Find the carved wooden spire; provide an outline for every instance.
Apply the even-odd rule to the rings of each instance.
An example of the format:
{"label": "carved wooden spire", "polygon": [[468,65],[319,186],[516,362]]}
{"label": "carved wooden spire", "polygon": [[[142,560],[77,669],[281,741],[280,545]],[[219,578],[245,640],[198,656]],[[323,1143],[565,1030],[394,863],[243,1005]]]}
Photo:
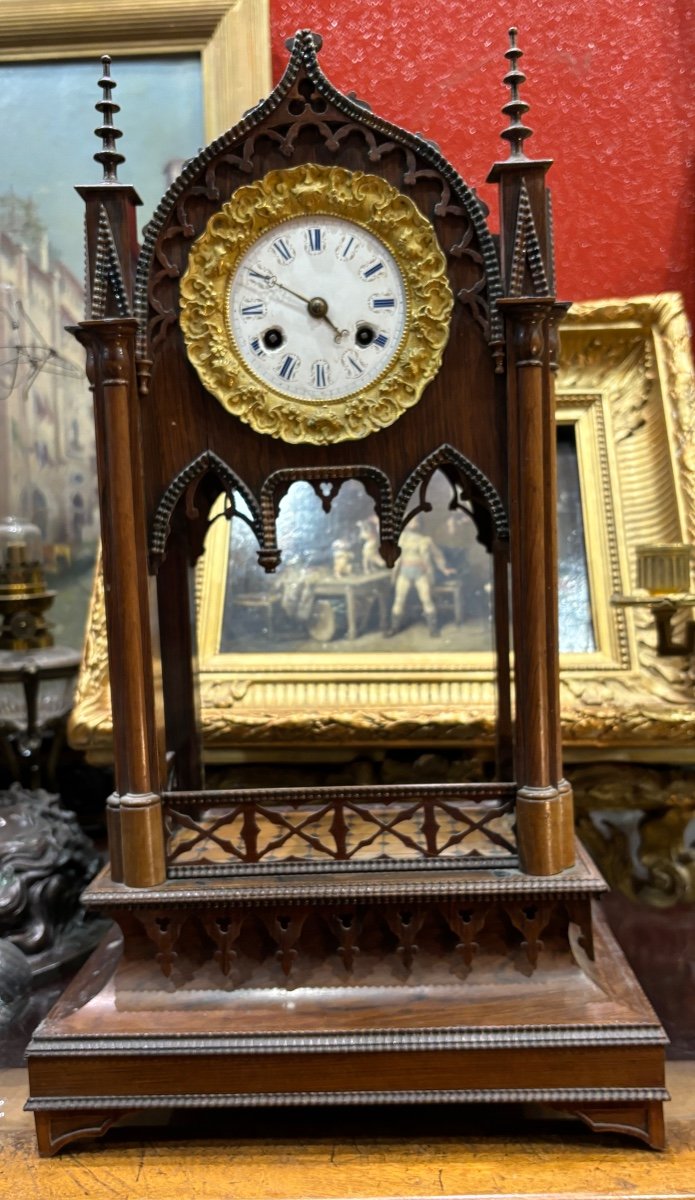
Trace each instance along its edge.
{"label": "carved wooden spire", "polygon": [[99,81],[99,86],[103,91],[103,98],[94,106],[102,115],[103,123],[95,131],[96,136],[102,139],[102,149],[94,155],[94,159],[103,165],[103,183],[118,183],[117,170],[119,164],[125,162],[125,157],[116,150],[116,140],[122,136],[122,131],[113,125],[113,115],[120,111],[120,106],[112,100],[112,91],[117,85],[110,75],[111,57],[104,54],[101,58],[103,74]]}
{"label": "carved wooden spire", "polygon": [[509,158],[513,160],[525,160],[526,156],[523,149],[524,140],[532,135],[532,130],[524,124],[522,118],[529,109],[529,105],[519,96],[519,88],[526,80],[526,75],[518,68],[518,60],[523,56],[523,51],[517,47],[516,41],[518,30],[513,26],[509,31],[510,47],[504,55],[510,64],[510,68],[503,81],[510,89],[510,100],[502,107],[502,112],[509,117],[509,126],[500,135],[510,143]]}

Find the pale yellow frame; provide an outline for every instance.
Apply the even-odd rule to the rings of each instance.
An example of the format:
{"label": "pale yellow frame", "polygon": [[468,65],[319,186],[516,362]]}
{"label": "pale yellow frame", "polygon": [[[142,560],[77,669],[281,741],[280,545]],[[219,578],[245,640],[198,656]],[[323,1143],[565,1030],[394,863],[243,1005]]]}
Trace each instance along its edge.
{"label": "pale yellow frame", "polygon": [[206,141],[212,140],[240,119],[241,115],[271,90],[271,72],[268,0],[144,0],[112,0],[99,6],[91,0],[3,0],[0,12],[0,62],[90,57],[108,53],[113,57],[200,52],[203,88]]}

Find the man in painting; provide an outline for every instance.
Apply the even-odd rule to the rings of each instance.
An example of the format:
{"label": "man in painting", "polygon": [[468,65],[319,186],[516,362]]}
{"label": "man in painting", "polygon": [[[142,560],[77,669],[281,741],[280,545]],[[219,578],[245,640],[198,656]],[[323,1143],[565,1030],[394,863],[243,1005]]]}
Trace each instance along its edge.
{"label": "man in painting", "polygon": [[443,552],[430,536],[423,532],[420,515],[412,519],[400,537],[401,554],[395,568],[395,587],[390,626],[386,636],[393,636],[402,628],[404,609],[411,589],[415,588],[422,607],[430,636],[438,636],[437,616],[432,593],[437,570],[447,576],[454,574],[455,569],[447,565]]}

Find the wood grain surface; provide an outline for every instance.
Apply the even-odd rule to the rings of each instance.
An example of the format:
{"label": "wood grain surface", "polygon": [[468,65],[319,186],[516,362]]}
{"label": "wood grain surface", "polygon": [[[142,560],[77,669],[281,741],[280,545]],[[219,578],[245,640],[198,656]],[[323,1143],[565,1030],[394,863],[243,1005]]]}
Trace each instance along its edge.
{"label": "wood grain surface", "polygon": [[135,1200],[238,1200],[345,1200],[375,1198],[515,1197],[598,1200],[629,1196],[635,1200],[695,1198],[695,1065],[695,1061],[668,1063],[666,1080],[673,1099],[667,1107],[667,1150],[660,1155],[614,1135],[595,1136],[575,1123],[539,1118],[519,1125],[512,1110],[472,1110],[463,1117],[460,1109],[281,1113],[204,1113],[194,1126],[188,1113],[186,1134],[174,1125],[158,1130],[156,1140],[140,1141],[133,1126],[113,1131],[107,1141],[86,1143],[49,1161],[37,1158],[32,1115],[21,1110],[29,1088],[25,1070],[7,1070],[0,1075],[0,1094],[6,1102],[0,1128],[2,1194],[17,1200],[85,1200]]}

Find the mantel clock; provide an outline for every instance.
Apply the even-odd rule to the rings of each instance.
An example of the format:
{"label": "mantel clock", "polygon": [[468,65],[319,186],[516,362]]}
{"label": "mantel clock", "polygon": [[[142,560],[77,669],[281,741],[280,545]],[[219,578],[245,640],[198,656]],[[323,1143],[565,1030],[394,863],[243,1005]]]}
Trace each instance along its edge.
{"label": "mantel clock", "polygon": [[[86,348],[97,434],[116,783],[108,805],[110,864],[87,890],[85,903],[114,917],[124,937],[107,940],[34,1036],[28,1055],[40,1150],[47,1155],[139,1108],[425,1102],[538,1101],[571,1112],[590,1124],[663,1145],[663,1033],[596,908],[605,883],[574,838],[572,789],[562,770],[558,694],[557,553],[553,374],[558,326],[567,308],[556,299],[547,162],[528,158],[516,31],[508,48],[508,157],[494,165],[488,180],[498,185],[500,236],[490,233],[487,208],[432,142],[397,127],[330,83],[318,64],[319,36],[302,30],[292,39],[286,72],[274,91],[232,129],[187,163],[135,244],[135,189],[118,181],[109,59],[101,83],[103,181],[78,189],[86,204],[88,315],[73,332]],[[465,510],[491,560],[497,680],[497,762],[492,777],[477,783],[215,790],[205,784],[197,701],[193,575],[216,511],[249,527],[267,573],[282,565],[279,506],[294,482],[308,484],[325,513],[348,480],[366,489],[382,594],[400,557],[410,572],[426,541],[418,527],[435,473],[449,490],[449,510]],[[515,643],[514,675],[510,669],[510,621]]]}

